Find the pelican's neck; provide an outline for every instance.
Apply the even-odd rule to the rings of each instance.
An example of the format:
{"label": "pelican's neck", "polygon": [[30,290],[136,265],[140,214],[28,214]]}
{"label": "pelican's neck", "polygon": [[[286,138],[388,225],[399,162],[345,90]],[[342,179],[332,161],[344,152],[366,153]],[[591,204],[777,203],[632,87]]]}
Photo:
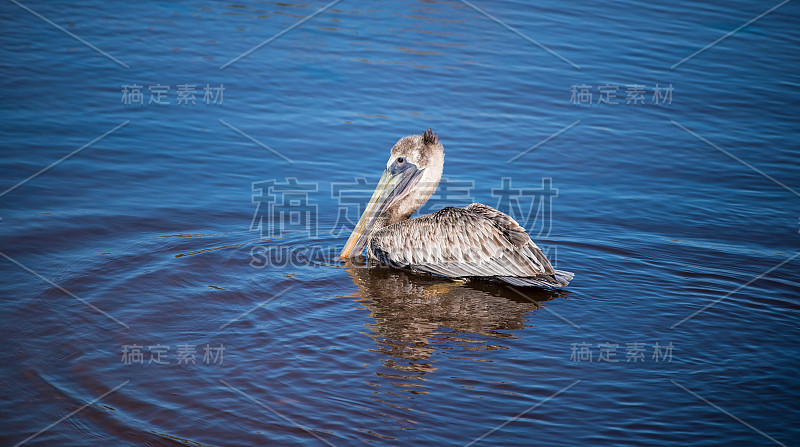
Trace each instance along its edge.
{"label": "pelican's neck", "polygon": [[422,173],[421,177],[408,194],[388,208],[382,214],[382,218],[385,214],[386,219],[385,226],[391,225],[408,219],[420,208],[425,204],[436,191],[442,175],[444,155],[442,151],[438,156],[432,158]]}
{"label": "pelican's neck", "polygon": [[376,223],[376,228],[380,223],[384,227],[390,225],[409,219],[414,213],[426,203],[433,194],[438,186],[440,173],[433,179],[426,179],[425,175],[408,195],[398,201],[391,207],[384,210]]}

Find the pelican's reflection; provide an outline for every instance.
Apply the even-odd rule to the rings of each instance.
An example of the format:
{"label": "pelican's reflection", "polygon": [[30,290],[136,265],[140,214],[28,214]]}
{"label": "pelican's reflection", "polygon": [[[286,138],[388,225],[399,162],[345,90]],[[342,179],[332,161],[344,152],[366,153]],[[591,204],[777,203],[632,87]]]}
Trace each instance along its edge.
{"label": "pelican's reflection", "polygon": [[484,349],[499,348],[492,339],[514,338],[510,332],[524,328],[529,314],[539,307],[539,303],[565,295],[569,292],[527,288],[514,288],[498,284],[474,282],[464,283],[415,274],[383,266],[358,263],[351,260],[347,266],[347,271],[358,288],[361,303],[369,310],[374,322],[365,324],[372,331],[368,335],[375,340],[383,365],[395,370],[402,376],[397,378],[417,379],[436,369],[430,359],[436,349],[453,349],[474,354]]}

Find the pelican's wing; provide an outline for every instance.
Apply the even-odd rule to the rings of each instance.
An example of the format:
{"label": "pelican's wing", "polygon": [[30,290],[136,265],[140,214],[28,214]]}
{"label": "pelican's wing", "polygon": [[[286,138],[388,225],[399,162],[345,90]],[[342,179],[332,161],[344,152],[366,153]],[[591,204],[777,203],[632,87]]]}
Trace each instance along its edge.
{"label": "pelican's wing", "polygon": [[464,208],[445,208],[432,214],[400,222],[379,230],[371,239],[370,255],[381,261],[400,268],[406,268],[447,277],[495,277],[520,285],[542,285],[542,281],[552,286],[567,285],[558,275],[542,252],[513,218],[491,207],[477,203]]}

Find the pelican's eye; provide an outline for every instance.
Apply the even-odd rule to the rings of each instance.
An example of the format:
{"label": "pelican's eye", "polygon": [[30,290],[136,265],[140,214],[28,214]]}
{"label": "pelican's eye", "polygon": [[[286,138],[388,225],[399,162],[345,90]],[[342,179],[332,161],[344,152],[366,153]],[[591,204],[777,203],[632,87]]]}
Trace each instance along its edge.
{"label": "pelican's eye", "polygon": [[405,163],[406,160],[405,157],[401,157],[403,156],[399,157],[398,156],[397,161],[396,159],[397,164],[401,165]]}

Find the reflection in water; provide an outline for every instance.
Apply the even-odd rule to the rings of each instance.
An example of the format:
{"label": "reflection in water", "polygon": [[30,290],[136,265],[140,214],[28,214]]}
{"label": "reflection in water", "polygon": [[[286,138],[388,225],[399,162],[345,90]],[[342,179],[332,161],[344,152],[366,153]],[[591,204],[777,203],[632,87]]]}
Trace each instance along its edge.
{"label": "reflection in water", "polygon": [[464,350],[477,351],[504,348],[490,343],[491,339],[515,338],[511,333],[500,332],[525,328],[526,316],[532,311],[538,309],[540,302],[567,295],[567,291],[552,291],[530,288],[514,288],[500,284],[476,282],[466,283],[420,275],[380,265],[368,266],[350,260],[346,269],[357,287],[361,302],[370,312],[376,322],[365,324],[372,332],[370,336],[379,345],[375,352],[382,354],[382,364],[397,371],[406,379],[421,379],[423,375],[436,369],[432,364],[431,357],[435,350],[446,345],[461,345]]}

